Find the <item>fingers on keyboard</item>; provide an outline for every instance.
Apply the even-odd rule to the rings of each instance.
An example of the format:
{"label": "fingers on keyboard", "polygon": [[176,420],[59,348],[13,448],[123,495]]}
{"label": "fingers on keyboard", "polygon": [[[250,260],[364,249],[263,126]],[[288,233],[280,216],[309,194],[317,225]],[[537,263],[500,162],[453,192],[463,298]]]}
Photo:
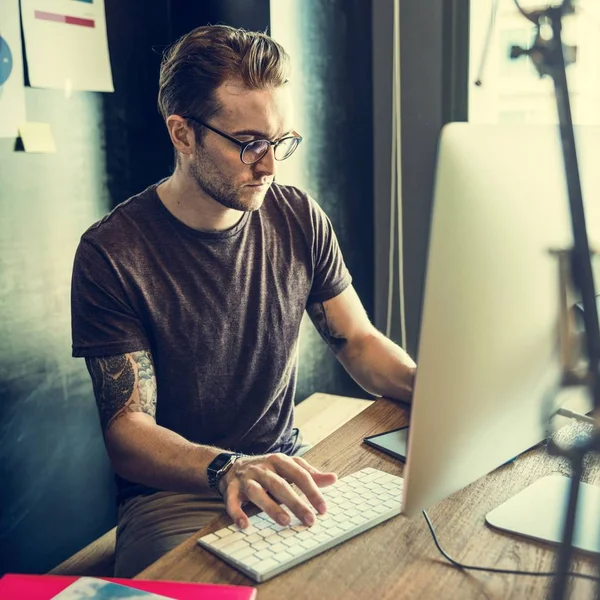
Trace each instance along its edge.
{"label": "fingers on keyboard", "polygon": [[309,527],[302,523],[286,505],[279,507],[291,518],[288,526],[280,525],[263,512],[249,518],[249,528],[241,530],[234,525],[203,537],[198,542],[223,558],[257,581],[263,581],[279,573],[400,513],[403,479],[374,469],[368,468],[341,479],[324,492],[328,503],[328,513],[316,516],[314,525]]}

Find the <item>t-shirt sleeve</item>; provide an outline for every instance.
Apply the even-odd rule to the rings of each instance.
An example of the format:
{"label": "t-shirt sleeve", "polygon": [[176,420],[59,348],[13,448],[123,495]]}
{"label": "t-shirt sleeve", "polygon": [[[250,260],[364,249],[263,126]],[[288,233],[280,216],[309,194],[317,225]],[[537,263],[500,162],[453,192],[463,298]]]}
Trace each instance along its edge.
{"label": "t-shirt sleeve", "polygon": [[345,264],[341,250],[330,220],[323,210],[312,198],[310,201],[314,233],[312,250],[313,254],[314,272],[312,285],[307,304],[326,301],[338,295],[351,284],[352,278]]}
{"label": "t-shirt sleeve", "polygon": [[124,286],[115,268],[104,254],[91,243],[82,238],[77,250],[74,261],[71,290],[72,350],[73,357],[107,356],[151,348],[143,324],[128,300]]}

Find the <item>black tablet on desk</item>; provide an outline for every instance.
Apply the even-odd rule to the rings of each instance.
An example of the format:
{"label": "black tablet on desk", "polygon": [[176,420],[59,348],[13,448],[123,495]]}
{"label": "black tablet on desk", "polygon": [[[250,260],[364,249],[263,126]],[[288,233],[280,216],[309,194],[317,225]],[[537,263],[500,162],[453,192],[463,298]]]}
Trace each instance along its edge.
{"label": "black tablet on desk", "polygon": [[406,426],[401,428],[378,434],[364,438],[364,442],[371,446],[388,454],[404,462],[406,459],[408,440],[408,433],[409,427]]}

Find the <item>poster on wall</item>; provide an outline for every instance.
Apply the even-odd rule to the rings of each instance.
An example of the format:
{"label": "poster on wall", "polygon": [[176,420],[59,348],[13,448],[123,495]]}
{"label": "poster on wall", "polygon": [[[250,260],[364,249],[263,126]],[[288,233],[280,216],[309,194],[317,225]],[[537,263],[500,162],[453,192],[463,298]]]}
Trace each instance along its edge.
{"label": "poster on wall", "polygon": [[30,86],[65,90],[67,96],[73,91],[95,91],[110,92],[114,91],[107,38],[104,0],[21,0],[21,13]]}
{"label": "poster on wall", "polygon": [[21,38],[19,20],[19,0],[0,0],[0,137],[17,138],[19,125],[26,120]]}

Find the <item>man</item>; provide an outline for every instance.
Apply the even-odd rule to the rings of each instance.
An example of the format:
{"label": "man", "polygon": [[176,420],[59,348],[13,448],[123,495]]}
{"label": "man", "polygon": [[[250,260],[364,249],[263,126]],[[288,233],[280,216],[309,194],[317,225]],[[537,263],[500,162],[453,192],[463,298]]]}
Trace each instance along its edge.
{"label": "man", "polygon": [[336,474],[320,472],[300,457],[304,449],[298,430],[292,429],[299,326],[305,310],[351,376],[371,394],[409,400],[416,366],[407,354],[373,328],[353,288],[329,219],[312,199],[296,188],[274,184],[277,161],[289,158],[301,141],[290,120],[290,94],[287,83],[288,58],[282,47],[266,36],[222,26],[200,27],[173,44],[161,65],[159,103],[176,154],[176,167],[173,175],[123,203],[83,235],[75,259],[72,290],[73,355],[85,357],[92,379],[107,450],[117,475],[119,511],[115,575],[131,577],[200,528],[224,508],[241,528],[249,524],[243,505],[252,501],[282,525],[290,522],[282,503],[307,525],[315,522],[312,507],[321,514],[327,509],[319,488],[335,482]]}

